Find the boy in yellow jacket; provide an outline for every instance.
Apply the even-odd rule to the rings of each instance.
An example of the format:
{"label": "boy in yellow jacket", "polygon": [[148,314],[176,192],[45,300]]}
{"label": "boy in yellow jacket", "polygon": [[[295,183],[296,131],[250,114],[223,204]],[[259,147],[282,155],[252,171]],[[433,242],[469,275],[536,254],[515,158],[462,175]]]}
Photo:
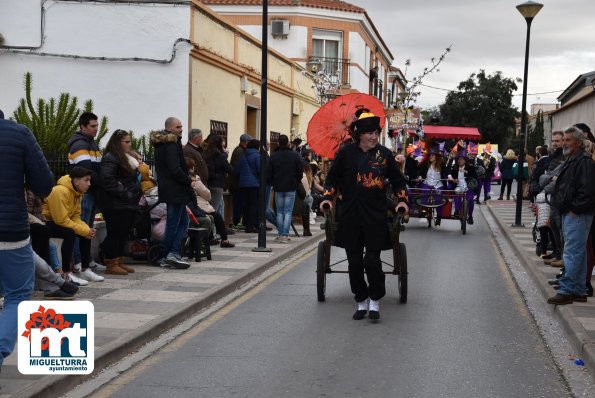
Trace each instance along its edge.
{"label": "boy in yellow jacket", "polygon": [[[77,235],[82,238],[79,245],[88,245],[89,247],[81,250],[82,264],[89,264],[90,259],[90,244],[97,231],[81,220],[81,204],[83,196],[88,190],[91,184],[91,171],[81,167],[73,167],[69,174],[61,177],[46,200],[43,207],[43,215],[50,233],[50,237],[63,239],[61,250],[63,270],[68,279],[80,285],[88,284],[87,280],[78,277],[72,274],[71,263],[75,239]],[[105,278],[96,275],[101,281]],[[88,269],[84,272],[92,272]]]}

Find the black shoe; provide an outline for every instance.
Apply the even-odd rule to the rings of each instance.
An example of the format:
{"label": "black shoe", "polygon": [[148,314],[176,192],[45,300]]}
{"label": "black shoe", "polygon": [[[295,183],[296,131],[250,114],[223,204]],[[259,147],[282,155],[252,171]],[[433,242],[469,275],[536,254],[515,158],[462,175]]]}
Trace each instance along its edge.
{"label": "black shoe", "polygon": [[441,222],[441,219],[440,218],[436,218],[434,223],[436,227],[437,226],[440,226]]}
{"label": "black shoe", "polygon": [[302,236],[306,237],[308,236],[312,236],[312,234],[310,230],[308,228],[306,231],[306,228],[303,232]]}
{"label": "black shoe", "polygon": [[221,241],[218,239],[211,239],[209,243],[211,246],[220,244]]}
{"label": "black shoe", "polygon": [[353,315],[353,319],[356,320],[362,320],[365,316],[367,312],[366,310],[356,310],[356,311]]}
{"label": "black shoe", "polygon": [[481,204],[480,200],[478,198],[477,200],[476,198],[475,203],[479,205],[480,204]]}
{"label": "black shoe", "polygon": [[272,227],[268,227],[267,225],[266,230],[267,231],[271,231],[274,229]]}
{"label": "black shoe", "polygon": [[573,301],[578,302],[587,302],[587,295],[573,295]]}
{"label": "black shoe", "polygon": [[380,316],[379,311],[370,310],[368,315],[369,319],[374,320],[379,320],[380,318]]}
{"label": "black shoe", "polygon": [[473,217],[468,217],[467,222],[469,225],[473,225],[474,223]]}
{"label": "black shoe", "polygon": [[459,212],[456,212],[456,210],[453,214],[453,218],[458,219],[459,217]]}
{"label": "black shoe", "polygon": [[500,198],[499,196],[497,200],[503,200],[503,198],[501,195]]}
{"label": "black shoe", "polygon": [[561,285],[559,284],[555,285],[552,286],[554,290],[559,290],[561,287]]}
{"label": "black shoe", "polygon": [[77,285],[73,282],[65,281],[61,287],[59,289],[69,294],[75,294],[79,289],[78,285]]}
{"label": "black shoe", "polygon": [[548,284],[554,286],[556,286],[560,284],[559,280],[557,279],[553,279],[555,280],[548,280]]}
{"label": "black shoe", "polygon": [[51,292],[44,295],[45,298],[56,300],[71,300],[74,298],[74,294],[67,293],[61,289],[57,289],[56,291]]}
{"label": "black shoe", "polygon": [[235,231],[231,228],[226,228],[226,231],[227,235],[234,235],[235,233]]}
{"label": "black shoe", "polygon": [[555,257],[554,253],[550,253],[550,254],[542,256],[541,258],[544,260],[545,260],[548,259],[546,260],[554,259]]}
{"label": "black shoe", "polygon": [[593,285],[592,287],[591,283],[587,283],[587,296],[589,297],[593,297]]}
{"label": "black shoe", "polygon": [[549,298],[546,302],[550,304],[560,305],[564,305],[573,303],[573,295],[567,295],[559,294],[559,293],[554,296]]}

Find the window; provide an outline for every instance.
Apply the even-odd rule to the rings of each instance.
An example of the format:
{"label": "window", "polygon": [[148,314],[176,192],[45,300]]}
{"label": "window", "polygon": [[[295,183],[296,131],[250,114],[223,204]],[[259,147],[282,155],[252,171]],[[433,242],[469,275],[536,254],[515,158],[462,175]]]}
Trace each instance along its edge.
{"label": "window", "polygon": [[278,148],[279,144],[279,138],[281,134],[282,133],[270,131],[269,149],[269,153],[271,153],[271,154]]}
{"label": "window", "polygon": [[228,123],[219,121],[211,120],[210,123],[210,134],[215,134],[221,136],[223,139],[223,146],[227,148],[228,134]]}
{"label": "window", "polygon": [[312,35],[312,57],[320,59],[322,63],[322,71],[327,74],[341,76],[341,71],[342,65],[339,61],[342,56],[342,32],[332,31],[327,31],[314,29]]}

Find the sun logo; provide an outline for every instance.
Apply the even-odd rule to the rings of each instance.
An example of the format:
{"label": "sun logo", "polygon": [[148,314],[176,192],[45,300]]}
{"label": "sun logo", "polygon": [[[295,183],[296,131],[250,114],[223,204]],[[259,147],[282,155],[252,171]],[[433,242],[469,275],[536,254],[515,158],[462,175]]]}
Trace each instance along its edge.
{"label": "sun logo", "polygon": [[383,189],[384,187],[384,179],[380,177],[374,177],[372,172],[369,172],[367,175],[358,173],[357,178],[357,183],[365,187],[366,188],[376,188]]}

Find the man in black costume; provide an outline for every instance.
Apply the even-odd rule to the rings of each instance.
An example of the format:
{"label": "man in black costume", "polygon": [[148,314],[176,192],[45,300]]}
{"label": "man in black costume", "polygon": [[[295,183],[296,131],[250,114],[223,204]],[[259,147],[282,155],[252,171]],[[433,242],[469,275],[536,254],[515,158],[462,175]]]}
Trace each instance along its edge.
{"label": "man in black costume", "polygon": [[[384,275],[380,258],[380,251],[391,249],[392,245],[386,217],[388,210],[385,179],[388,179],[398,200],[396,211],[408,212],[406,182],[390,150],[379,144],[380,128],[380,119],[365,109],[352,124],[353,137],[355,142],[344,145],[337,153],[327,176],[324,186],[324,200],[320,206],[321,210],[327,205],[332,207],[332,199],[340,192],[337,202],[336,217],[338,224],[334,245],[345,248],[349,267],[349,276],[351,288],[358,306],[352,318],[361,321],[369,310],[369,318],[373,320],[379,319],[379,301],[386,293]],[[368,285],[364,277],[364,270],[367,275]]]}

